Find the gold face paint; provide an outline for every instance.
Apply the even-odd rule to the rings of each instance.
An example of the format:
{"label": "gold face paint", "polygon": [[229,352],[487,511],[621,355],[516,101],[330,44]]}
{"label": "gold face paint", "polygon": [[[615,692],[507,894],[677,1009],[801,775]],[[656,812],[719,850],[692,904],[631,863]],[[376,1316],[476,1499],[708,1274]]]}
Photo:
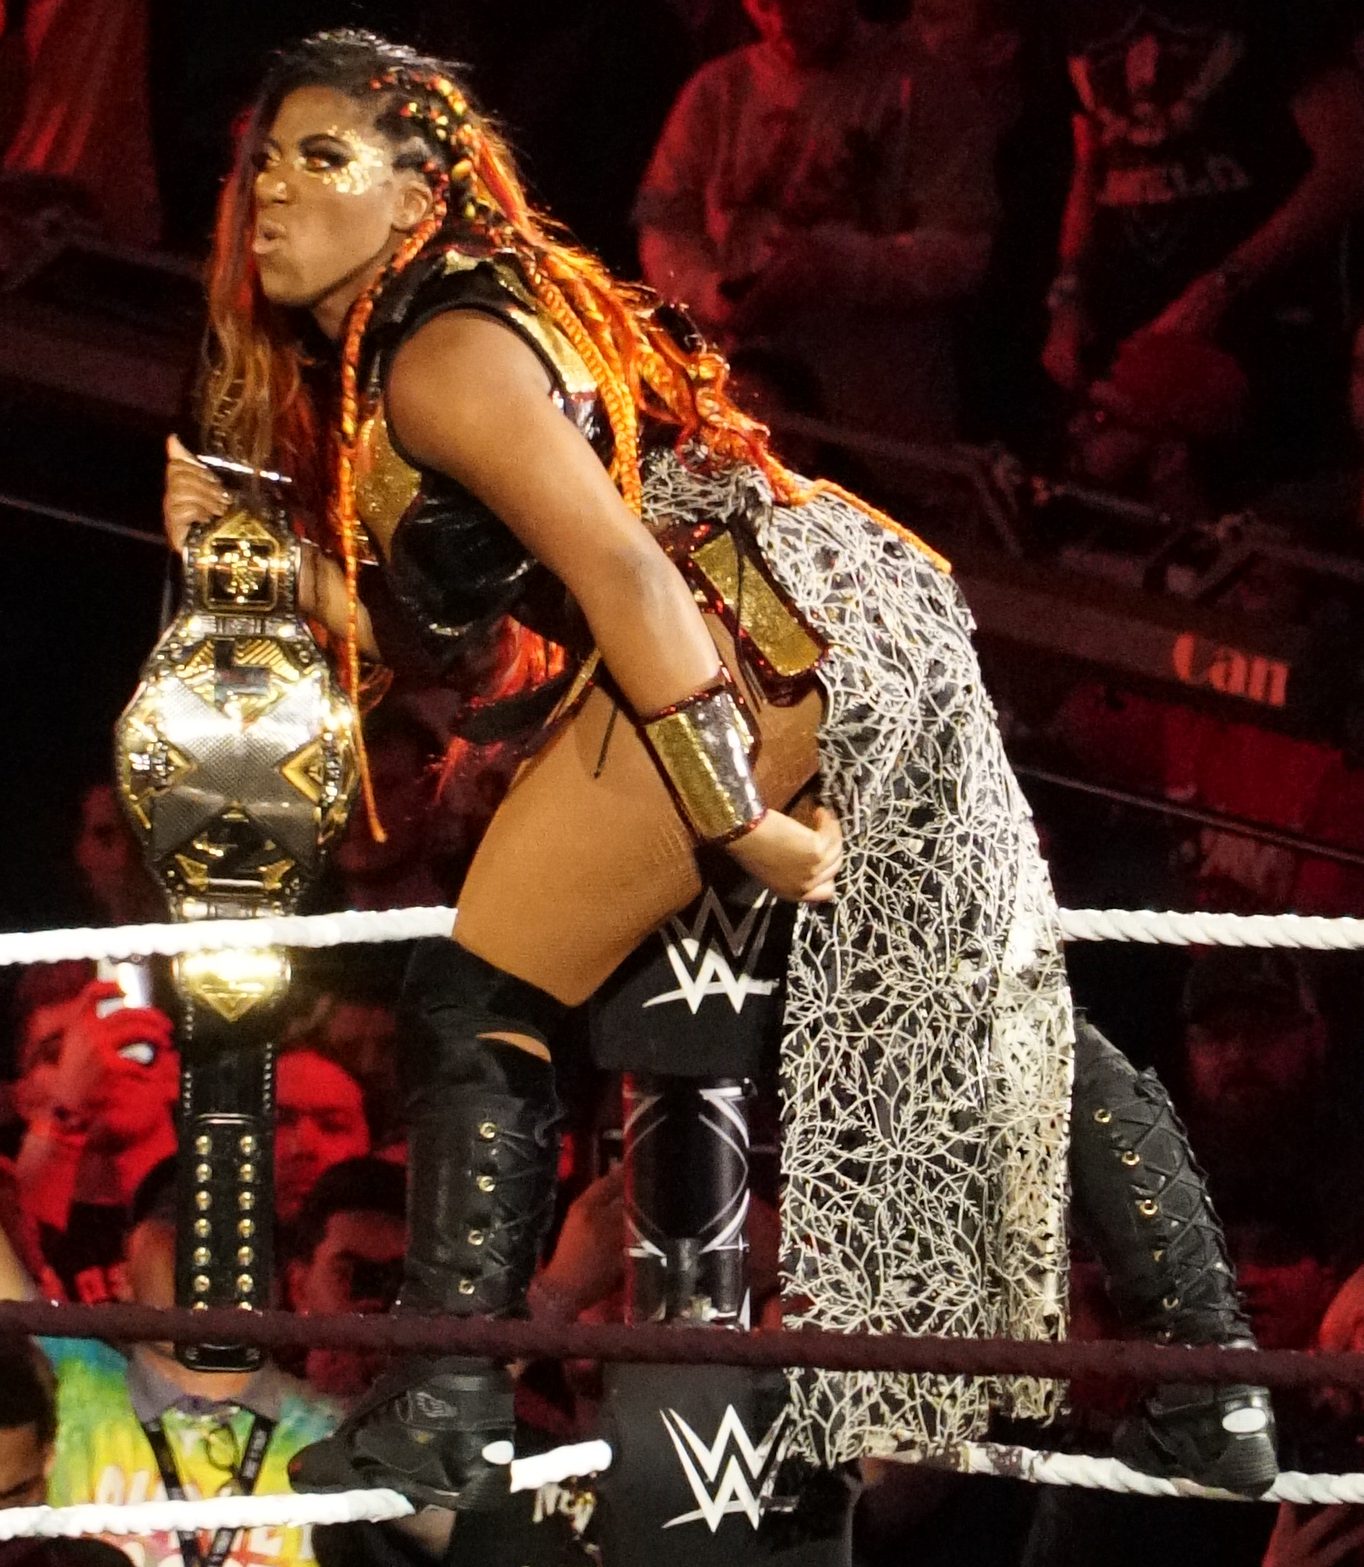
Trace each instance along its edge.
{"label": "gold face paint", "polygon": [[[341,195],[361,196],[380,186],[391,173],[388,149],[376,141],[369,140],[357,130],[333,125],[315,134],[315,138],[340,144],[348,150],[349,158],[326,146],[305,145],[286,162],[288,167],[316,179],[323,185]],[[277,150],[264,150],[257,158],[258,173],[269,173],[285,162]]]}
{"label": "gold face paint", "polygon": [[[367,139],[352,128],[328,127],[325,135],[345,145],[351,152],[351,159],[343,166],[324,169],[317,174],[321,181],[341,195],[363,195],[381,183],[388,170],[389,154],[384,147]],[[311,160],[303,159],[304,164]]]}

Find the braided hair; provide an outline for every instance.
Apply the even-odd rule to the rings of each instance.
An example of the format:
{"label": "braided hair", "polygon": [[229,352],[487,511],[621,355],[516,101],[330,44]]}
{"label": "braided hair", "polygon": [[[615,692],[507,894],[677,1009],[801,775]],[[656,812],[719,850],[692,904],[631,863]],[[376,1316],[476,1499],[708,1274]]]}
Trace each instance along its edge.
{"label": "braided hair", "polygon": [[[786,470],[771,451],[767,428],[738,409],[727,391],[728,365],[714,348],[681,342],[647,288],[622,283],[529,203],[512,155],[493,123],[471,104],[452,67],[362,30],[321,32],[277,55],[242,126],[235,164],[221,198],[209,279],[209,329],[200,386],[200,417],[207,446],[259,470],[276,466],[292,474],[301,503],[316,518],[329,517],[329,534],[345,565],[349,612],[342,666],[354,698],[362,692],[357,642],[359,537],[354,468],[360,416],[358,377],[366,331],[380,297],[415,259],[443,247],[485,247],[513,251],[539,304],[577,352],[596,383],[613,441],[612,477],[630,509],[642,510],[641,429],[671,430],[678,452],[688,464],[747,462],[764,472],[779,503],[798,504],[819,492],[836,492],[923,549],[914,535],[827,480],[808,484]],[[375,105],[375,126],[399,148],[395,164],[422,170],[432,187],[432,210],[348,313],[341,356],[340,412],[329,458],[309,357],[294,320],[262,296],[249,243],[253,219],[254,156],[285,97],[305,86],[326,86]],[[364,768],[371,824],[378,828]]]}

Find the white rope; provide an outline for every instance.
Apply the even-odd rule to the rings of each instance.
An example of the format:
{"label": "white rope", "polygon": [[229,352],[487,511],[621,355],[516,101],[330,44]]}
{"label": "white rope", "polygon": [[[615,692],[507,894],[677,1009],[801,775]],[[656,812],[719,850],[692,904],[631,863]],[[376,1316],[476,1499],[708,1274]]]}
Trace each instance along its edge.
{"label": "white rope", "polygon": [[[416,1512],[410,1501],[390,1489],[365,1489],[329,1495],[284,1493],[275,1495],[150,1502],[125,1505],[100,1504],[0,1509],[0,1540],[101,1535],[127,1537],[164,1533],[394,1521]],[[897,1461],[965,1474],[1012,1478],[1029,1483],[1159,1497],[1242,1501],[1248,1498],[1182,1481],[1144,1475],[1113,1458],[1057,1453],[986,1443],[967,1443],[939,1455],[906,1457]],[[511,1490],[518,1493],[601,1472],[611,1466],[612,1448],[603,1440],[566,1446],[512,1462]],[[1285,1471],[1259,1501],[1325,1505],[1364,1503],[1364,1473],[1319,1474]]]}
{"label": "white rope", "polygon": [[[280,1494],[188,1500],[164,1500],[125,1505],[85,1504],[57,1508],[44,1506],[0,1509],[0,1540],[28,1537],[62,1537],[91,1535],[140,1536],[149,1534],[350,1523],[390,1521],[412,1515],[417,1509],[399,1493],[385,1489],[366,1489],[332,1494]],[[612,1449],[604,1440],[567,1445],[511,1462],[511,1491],[537,1490],[544,1485],[600,1472],[611,1465]]]}
{"label": "white rope", "polygon": [[1063,933],[1068,940],[1113,941],[1152,944],[1308,948],[1318,950],[1351,950],[1364,947],[1364,919],[1349,917],[1333,918],[1289,914],[1265,915],[1108,910],[1064,910],[1060,916]]}
{"label": "white rope", "polygon": [[[1057,1453],[989,1443],[969,1443],[934,1456],[908,1456],[900,1461],[967,1474],[1007,1477],[1035,1484],[1091,1489],[1153,1497],[1200,1498],[1214,1500],[1248,1500],[1227,1491],[1207,1488],[1186,1480],[1163,1479],[1139,1472],[1110,1457]],[[1323,1504],[1364,1502],[1364,1473],[1323,1474],[1283,1471],[1261,1501]]]}
{"label": "white rope", "polygon": [[165,1533],[333,1524],[366,1521],[383,1522],[411,1515],[415,1510],[409,1501],[394,1491],[377,1489],[326,1495],[285,1494],[188,1500],[164,1500],[125,1505],[88,1504],[60,1507],[24,1507],[0,1509],[0,1540],[35,1536],[48,1538],[87,1535],[138,1536]]}
{"label": "white rope", "polygon": [[357,911],[311,916],[277,916],[32,932],[0,935],[0,965],[49,963],[76,959],[117,960],[146,955],[170,955],[191,951],[280,946],[299,948],[325,948],[351,943],[389,942],[450,935],[456,917],[454,908],[420,907],[381,911]]}
{"label": "white rope", "polygon": [[[0,934],[0,966],[78,960],[119,959],[205,950],[266,947],[326,948],[345,944],[398,941],[451,934],[457,910],[445,907],[420,907],[380,911],[357,911],[311,916],[282,916]],[[1364,949],[1364,918],[1234,914],[1082,909],[1060,911],[1063,935],[1071,941],[1112,941],[1154,944],[1341,950]]]}

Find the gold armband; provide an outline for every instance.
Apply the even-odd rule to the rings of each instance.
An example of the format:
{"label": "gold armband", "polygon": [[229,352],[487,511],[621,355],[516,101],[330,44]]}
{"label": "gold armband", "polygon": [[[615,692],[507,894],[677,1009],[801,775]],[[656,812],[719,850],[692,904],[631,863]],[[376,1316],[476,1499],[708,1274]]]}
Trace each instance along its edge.
{"label": "gold armband", "polygon": [[702,844],[725,844],[755,828],[766,813],[751,767],[751,758],[756,752],[756,739],[728,673],[724,672],[694,694],[640,722],[642,734],[687,823]]}

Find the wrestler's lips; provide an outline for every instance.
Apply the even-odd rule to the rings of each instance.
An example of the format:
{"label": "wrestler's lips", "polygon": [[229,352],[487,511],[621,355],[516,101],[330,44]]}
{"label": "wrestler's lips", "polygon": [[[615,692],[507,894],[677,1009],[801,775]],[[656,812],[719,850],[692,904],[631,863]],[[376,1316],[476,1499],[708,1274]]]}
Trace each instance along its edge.
{"label": "wrestler's lips", "polygon": [[256,223],[252,246],[253,253],[257,255],[265,254],[276,249],[283,243],[287,236],[283,225],[271,219],[263,218]]}

